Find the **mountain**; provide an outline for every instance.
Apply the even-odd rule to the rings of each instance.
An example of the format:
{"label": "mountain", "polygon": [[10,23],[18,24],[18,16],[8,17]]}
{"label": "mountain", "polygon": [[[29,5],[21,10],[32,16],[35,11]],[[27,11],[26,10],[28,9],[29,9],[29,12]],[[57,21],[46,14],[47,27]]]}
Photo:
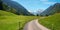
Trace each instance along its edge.
{"label": "mountain", "polygon": [[39,9],[38,11],[37,9],[37,14],[40,15],[44,10],[43,9]]}
{"label": "mountain", "polygon": [[2,1],[0,0],[0,10],[4,9],[2,7]]}
{"label": "mountain", "polygon": [[9,11],[14,11],[15,14],[20,15],[33,15],[26,10],[28,9],[26,9],[20,4],[14,1],[10,0],[2,0],[3,4],[3,6],[4,10]]}
{"label": "mountain", "polygon": [[52,15],[56,13],[60,13],[60,3],[57,3],[53,5],[48,8],[39,15],[43,16],[47,16]]}
{"label": "mountain", "polygon": [[35,11],[31,11],[29,10],[30,13],[36,15],[40,15],[40,13],[41,13],[45,10],[41,9],[39,9]]}

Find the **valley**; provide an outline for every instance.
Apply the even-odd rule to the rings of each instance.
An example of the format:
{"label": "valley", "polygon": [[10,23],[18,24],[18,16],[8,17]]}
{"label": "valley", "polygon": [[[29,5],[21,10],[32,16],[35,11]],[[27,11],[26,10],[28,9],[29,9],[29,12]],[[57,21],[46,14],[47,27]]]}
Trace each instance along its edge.
{"label": "valley", "polygon": [[[44,27],[47,27],[45,28],[46,30],[50,29],[50,30],[60,30],[60,3],[55,3],[55,4],[50,5],[47,9],[43,10],[42,9],[39,9],[39,8],[42,8],[42,7],[39,7],[41,4],[39,5],[39,3],[37,5],[39,8],[36,8],[36,9],[39,9],[38,11],[35,10],[36,12],[33,12],[34,10],[31,10],[31,12],[28,11],[28,9],[30,10],[29,8],[31,8],[31,9],[35,9],[35,6],[33,6],[32,4],[30,4],[31,5],[31,7],[29,5],[27,9],[27,8],[19,3],[11,0],[0,0],[0,30],[24,30],[25,24],[29,25],[29,26],[27,26],[27,28],[25,28],[30,30],[30,28],[28,28],[29,27],[31,26],[32,27],[33,26],[33,28],[31,28],[32,29],[34,30],[35,29],[35,30],[38,30],[38,29],[40,30],[39,28],[41,28],[42,27],[43,30],[44,30],[43,25]],[[36,23],[36,21],[33,20],[38,19],[37,23],[38,22],[36,25],[34,23]],[[37,24],[39,25],[36,27]],[[32,8],[32,7],[34,7],[34,8]],[[40,26],[39,24],[41,24]],[[31,22],[31,21],[33,21]],[[32,23],[30,24],[30,23]],[[38,23],[40,23],[38,24]],[[40,27],[38,28],[38,27]],[[47,29],[47,28],[49,28]],[[35,1],[34,1],[35,2]],[[23,3],[24,4],[24,3]],[[28,3],[27,3],[28,4]],[[26,4],[25,4],[26,5]],[[38,6],[39,5],[39,6]],[[47,6],[46,6],[47,7]],[[29,23],[30,22],[30,23]],[[27,24],[28,23],[28,24]]]}

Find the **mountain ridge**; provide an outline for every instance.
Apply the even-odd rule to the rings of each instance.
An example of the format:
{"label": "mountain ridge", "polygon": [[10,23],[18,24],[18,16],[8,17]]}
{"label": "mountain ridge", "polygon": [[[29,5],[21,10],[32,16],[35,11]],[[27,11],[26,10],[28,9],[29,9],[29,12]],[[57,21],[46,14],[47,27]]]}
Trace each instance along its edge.
{"label": "mountain ridge", "polygon": [[49,7],[39,15],[43,16],[47,16],[52,15],[56,13],[60,13],[60,3],[55,3],[55,4]]}
{"label": "mountain ridge", "polygon": [[[7,11],[10,11],[10,8],[12,8],[12,9],[14,8],[15,9],[15,14],[17,14],[17,15],[33,15],[31,13],[27,11],[27,9],[25,8],[20,4],[14,1],[11,0],[2,0],[3,3],[3,6],[5,4],[5,6],[4,7],[6,8],[4,10],[6,10],[7,9]],[[7,7],[5,7],[6,5]],[[9,9],[9,10],[8,9]],[[12,11],[13,11],[13,10]]]}

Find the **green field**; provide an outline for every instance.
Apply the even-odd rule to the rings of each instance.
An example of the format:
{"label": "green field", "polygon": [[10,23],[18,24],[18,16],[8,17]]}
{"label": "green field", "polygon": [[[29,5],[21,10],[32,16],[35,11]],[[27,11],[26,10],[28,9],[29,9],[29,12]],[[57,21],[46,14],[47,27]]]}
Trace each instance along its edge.
{"label": "green field", "polygon": [[60,13],[56,13],[58,14],[55,14],[51,16],[45,17],[47,18],[41,19],[39,21],[39,23],[52,30],[60,30]]}
{"label": "green field", "polygon": [[[1,11],[0,9],[0,30],[20,30],[18,29],[23,30],[23,28],[25,24],[33,19],[36,19],[38,17],[36,16],[27,16],[19,15],[19,16],[9,12]],[[20,27],[19,28],[19,26],[20,26]]]}
{"label": "green field", "polygon": [[52,30],[60,30],[60,13],[55,14],[44,18],[42,18],[39,16],[40,17],[36,16],[29,16],[17,15],[14,14],[9,12],[3,11],[0,10],[0,30],[20,30],[18,29],[23,30],[24,25],[28,22],[34,19],[38,19],[37,18],[39,19],[39,23]]}

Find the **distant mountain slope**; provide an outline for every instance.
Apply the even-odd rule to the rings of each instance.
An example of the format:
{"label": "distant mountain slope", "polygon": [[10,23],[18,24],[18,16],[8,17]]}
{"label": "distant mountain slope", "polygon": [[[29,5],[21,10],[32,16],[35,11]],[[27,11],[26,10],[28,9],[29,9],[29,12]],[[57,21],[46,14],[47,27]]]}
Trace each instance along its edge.
{"label": "distant mountain slope", "polygon": [[2,7],[2,1],[0,0],[0,10],[4,9]]}
{"label": "distant mountain slope", "polygon": [[60,13],[60,3],[58,3],[54,4],[53,6],[51,6],[41,13],[41,16],[46,16],[51,15],[55,13]]}
{"label": "distant mountain slope", "polygon": [[37,12],[37,15],[40,15],[44,10],[43,9],[39,9]]}
{"label": "distant mountain slope", "polygon": [[[4,6],[4,4],[9,7],[4,8],[8,11],[12,10],[10,9],[13,8],[14,8],[16,13],[16,14],[21,15],[33,15],[27,11],[28,10],[23,7],[23,6],[16,2],[11,0],[2,0]],[[9,9],[10,10],[8,10],[8,9]]]}

